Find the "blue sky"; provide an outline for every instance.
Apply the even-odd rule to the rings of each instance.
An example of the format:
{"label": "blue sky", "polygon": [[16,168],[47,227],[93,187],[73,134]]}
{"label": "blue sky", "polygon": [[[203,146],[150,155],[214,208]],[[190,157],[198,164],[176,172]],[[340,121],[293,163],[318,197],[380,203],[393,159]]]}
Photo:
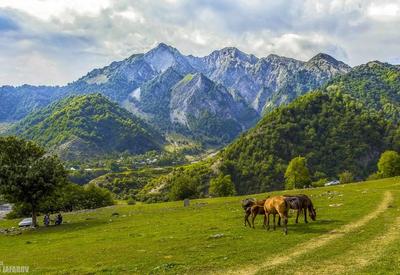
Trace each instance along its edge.
{"label": "blue sky", "polygon": [[188,0],[49,0],[0,0],[0,81],[0,85],[20,85],[25,83],[32,84],[63,85],[78,78],[95,67],[101,67],[113,61],[122,59],[135,53],[145,52],[162,41],[179,49],[183,54],[205,55],[213,50],[233,45],[244,51],[260,57],[273,53],[303,60],[307,60],[319,52],[325,52],[353,66],[373,60],[379,60],[394,63],[400,63],[400,0],[319,0]]}

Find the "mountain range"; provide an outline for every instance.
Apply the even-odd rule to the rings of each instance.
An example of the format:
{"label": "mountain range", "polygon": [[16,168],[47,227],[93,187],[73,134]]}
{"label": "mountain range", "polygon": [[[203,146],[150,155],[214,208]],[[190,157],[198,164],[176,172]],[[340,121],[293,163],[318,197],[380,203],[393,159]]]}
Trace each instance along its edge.
{"label": "mountain range", "polygon": [[275,55],[259,58],[232,47],[217,50],[206,56],[202,57],[181,54],[177,49],[162,43],[145,54],[135,54],[121,61],[114,62],[103,68],[93,70],[78,80],[61,87],[35,86],[24,85],[19,87],[6,86],[0,87],[0,122],[18,121],[32,113],[58,100],[74,95],[100,93],[142,119],[164,134],[171,132],[177,132],[207,144],[225,144],[256,123],[265,112],[269,112],[277,106],[288,103],[297,97],[326,83],[333,78],[350,72],[351,67],[325,54],[318,54],[306,62]]}

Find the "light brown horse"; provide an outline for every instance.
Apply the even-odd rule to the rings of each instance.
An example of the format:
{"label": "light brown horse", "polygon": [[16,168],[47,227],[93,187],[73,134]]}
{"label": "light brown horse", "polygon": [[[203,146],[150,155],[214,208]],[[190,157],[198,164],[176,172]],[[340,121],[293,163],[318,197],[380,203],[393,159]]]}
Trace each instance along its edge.
{"label": "light brown horse", "polygon": [[275,196],[270,198],[266,199],[264,206],[265,213],[267,226],[267,230],[271,229],[270,228],[269,223],[269,215],[272,214],[273,216],[273,227],[274,231],[276,228],[275,221],[275,217],[277,213],[279,216],[283,221],[284,228],[283,230],[286,236],[287,232],[288,214],[290,207],[288,201],[284,199],[286,198],[283,196]]}

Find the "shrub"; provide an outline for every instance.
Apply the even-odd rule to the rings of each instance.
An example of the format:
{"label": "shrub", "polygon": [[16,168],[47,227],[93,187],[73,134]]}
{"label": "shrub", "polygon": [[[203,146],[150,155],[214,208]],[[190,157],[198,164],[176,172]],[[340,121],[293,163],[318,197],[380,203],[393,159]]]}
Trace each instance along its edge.
{"label": "shrub", "polygon": [[209,192],[211,195],[224,197],[222,196],[228,196],[235,195],[236,193],[235,187],[233,183],[230,175],[225,175],[221,174],[216,178],[215,178],[210,181]]}
{"label": "shrub", "polygon": [[382,178],[382,175],[376,172],[377,173],[374,173],[368,176],[367,180],[369,181],[372,180],[377,180]]}
{"label": "shrub", "polygon": [[348,171],[345,171],[340,174],[339,175],[339,180],[341,184],[343,184],[350,183],[354,181],[354,178],[352,173]]}
{"label": "shrub", "polygon": [[135,205],[136,203],[136,202],[133,198],[129,198],[127,201],[127,204],[130,205]]}
{"label": "shrub", "polygon": [[319,179],[319,180],[312,183],[311,185],[314,187],[323,187],[328,181],[328,179],[326,178],[323,178]]}

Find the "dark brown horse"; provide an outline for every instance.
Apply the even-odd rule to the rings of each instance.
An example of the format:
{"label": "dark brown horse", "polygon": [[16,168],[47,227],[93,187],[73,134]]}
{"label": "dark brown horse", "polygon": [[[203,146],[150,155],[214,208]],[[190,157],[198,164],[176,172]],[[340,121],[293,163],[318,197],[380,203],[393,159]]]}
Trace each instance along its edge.
{"label": "dark brown horse", "polygon": [[314,208],[313,204],[310,198],[306,195],[302,194],[297,194],[299,195],[284,195],[285,199],[286,200],[287,200],[289,204],[291,209],[297,210],[296,223],[298,223],[299,214],[303,211],[304,211],[304,219],[305,223],[308,223],[307,218],[307,210],[309,211],[309,215],[312,220],[315,221],[316,219],[316,212]]}
{"label": "dark brown horse", "polygon": [[251,224],[248,218],[251,214],[251,207],[258,201],[254,198],[247,198],[243,200],[242,201],[242,207],[245,211],[244,220],[244,225],[247,226],[247,222],[251,228]]}

